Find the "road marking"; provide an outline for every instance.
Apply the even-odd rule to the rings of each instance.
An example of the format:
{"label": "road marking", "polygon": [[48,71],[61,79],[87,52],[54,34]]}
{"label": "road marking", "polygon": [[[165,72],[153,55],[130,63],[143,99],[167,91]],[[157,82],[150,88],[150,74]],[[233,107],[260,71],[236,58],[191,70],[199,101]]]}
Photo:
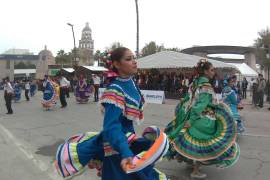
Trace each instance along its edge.
{"label": "road marking", "polygon": [[15,138],[11,132],[0,123],[0,132],[3,136],[7,142],[12,142],[26,157],[27,158],[33,162],[41,171],[46,173],[52,180],[62,180],[62,178],[60,178],[56,171],[51,168],[42,161],[35,157],[33,153],[24,145],[16,138]]}

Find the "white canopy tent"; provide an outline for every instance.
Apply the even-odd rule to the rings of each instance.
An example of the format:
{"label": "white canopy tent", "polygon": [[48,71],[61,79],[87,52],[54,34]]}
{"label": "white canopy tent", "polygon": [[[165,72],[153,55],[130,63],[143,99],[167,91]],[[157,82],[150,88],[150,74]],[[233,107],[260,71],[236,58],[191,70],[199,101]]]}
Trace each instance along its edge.
{"label": "white canopy tent", "polygon": [[75,70],[72,68],[63,68],[61,69],[69,73],[73,73]]}
{"label": "white canopy tent", "polygon": [[[138,59],[138,68],[141,69],[150,69],[154,68],[159,69],[168,69],[189,68],[193,68],[198,62],[202,57],[171,51],[163,51]],[[207,60],[212,63],[214,67],[219,68],[237,69],[235,67],[235,66],[218,61],[210,59]]]}
{"label": "white canopy tent", "polygon": [[85,68],[91,71],[101,72],[106,71],[108,71],[108,69],[107,69],[102,66],[82,66]]}
{"label": "white canopy tent", "polygon": [[82,66],[85,68],[91,71],[101,72],[108,71],[108,69],[102,66],[100,66],[98,65],[98,61],[95,61],[93,65],[91,66]]}
{"label": "white canopy tent", "polygon": [[241,74],[242,76],[249,77],[257,77],[258,75],[259,74],[245,63],[240,63],[242,64],[238,63],[226,63],[234,66],[235,66]]}
{"label": "white canopy tent", "polygon": [[254,79],[258,77],[258,73],[246,64],[244,63],[227,63],[234,66],[238,69],[239,73],[238,76],[238,80],[241,81],[244,76],[249,83],[248,84],[248,89],[250,89],[252,83],[251,83],[253,78]]}

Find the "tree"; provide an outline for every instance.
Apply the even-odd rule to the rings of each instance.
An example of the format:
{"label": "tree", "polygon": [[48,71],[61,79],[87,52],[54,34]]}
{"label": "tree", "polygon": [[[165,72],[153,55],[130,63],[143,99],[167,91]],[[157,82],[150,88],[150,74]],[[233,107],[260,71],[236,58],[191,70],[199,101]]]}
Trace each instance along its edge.
{"label": "tree", "polygon": [[65,52],[64,50],[60,50],[57,52],[57,56],[55,58],[56,64],[63,64],[61,65],[66,64],[71,64],[71,60],[73,56],[72,57],[72,53],[65,53]]}
{"label": "tree", "polygon": [[181,49],[177,47],[172,47],[174,48],[166,48],[167,51],[170,51],[181,52]]}
{"label": "tree", "polygon": [[99,61],[101,52],[99,51],[101,50],[97,50],[94,55],[94,59],[95,61]]}
{"label": "tree", "polygon": [[21,61],[19,62],[14,64],[14,68],[17,69],[36,69],[36,66],[30,62],[29,61],[25,62]]}
{"label": "tree", "polygon": [[[264,67],[267,67],[267,80],[268,78],[267,85],[267,101],[269,101],[270,102],[270,66],[270,50],[269,52],[270,44],[270,31],[268,27],[264,30],[260,30],[262,31],[258,32],[259,37],[256,39],[254,44],[257,49],[257,58],[261,60]],[[268,54],[268,58],[267,56]]]}
{"label": "tree", "polygon": [[107,51],[111,51],[117,49],[115,48],[123,47],[123,45],[119,42],[115,42],[111,44],[111,46],[106,48]]}
{"label": "tree", "polygon": [[15,64],[14,67],[16,69],[27,69],[26,66],[26,64],[25,63],[21,61],[21,62]]}
{"label": "tree", "polygon": [[98,65],[103,66],[104,66],[104,62],[100,60],[101,55],[101,51],[99,50],[97,50],[94,55],[94,60],[98,62]]}
{"label": "tree", "polygon": [[262,30],[259,32],[258,33],[259,37],[255,40],[254,46],[256,47],[257,51],[257,53],[256,54],[258,59],[261,60],[262,64],[267,67],[270,67],[270,59],[268,58],[267,58],[266,54],[270,52],[267,52],[267,45],[269,50],[270,44],[270,32],[269,28],[265,28],[267,29]]}
{"label": "tree", "polygon": [[29,69],[36,69],[36,65],[31,63],[32,62],[27,61],[26,64],[26,68]]}
{"label": "tree", "polygon": [[164,46],[162,44],[161,46],[157,45],[154,41],[149,42],[151,43],[146,44],[142,50],[141,55],[142,57],[157,53],[158,52],[165,50]]}

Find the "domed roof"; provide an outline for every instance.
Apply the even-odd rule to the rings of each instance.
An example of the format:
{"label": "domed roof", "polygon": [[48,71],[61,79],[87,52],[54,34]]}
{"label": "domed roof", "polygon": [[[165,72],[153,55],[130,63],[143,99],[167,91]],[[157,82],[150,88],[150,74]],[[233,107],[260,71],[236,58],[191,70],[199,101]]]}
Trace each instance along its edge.
{"label": "domed roof", "polygon": [[91,31],[91,27],[90,29],[89,24],[87,21],[85,28],[84,26],[83,32],[86,31]]}
{"label": "domed roof", "polygon": [[48,50],[47,51],[47,46],[45,46],[44,50],[43,50],[39,52],[39,56],[45,56],[43,55],[48,56],[53,56],[52,52]]}

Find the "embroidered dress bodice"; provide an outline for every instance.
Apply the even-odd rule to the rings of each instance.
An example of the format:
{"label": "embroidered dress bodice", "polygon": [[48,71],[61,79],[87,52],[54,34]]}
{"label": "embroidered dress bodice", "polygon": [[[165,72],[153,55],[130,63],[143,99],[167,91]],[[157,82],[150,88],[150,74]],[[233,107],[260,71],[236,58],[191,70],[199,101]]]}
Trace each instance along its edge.
{"label": "embroidered dress bodice", "polygon": [[128,146],[128,140],[126,136],[127,133],[135,133],[133,125],[133,121],[140,123],[143,118],[143,98],[142,98],[139,90],[132,79],[132,78],[125,79],[117,78],[111,82],[111,83],[106,89],[100,100],[100,102],[104,109],[104,113],[103,138],[104,144],[105,156],[109,156],[115,154],[119,152],[122,157],[129,157],[133,156],[133,155]]}
{"label": "embroidered dress bodice", "polygon": [[123,125],[126,125],[132,123],[132,121],[136,121],[139,125],[143,119],[143,99],[140,93],[140,91],[137,87],[132,78],[125,79],[121,78],[116,78],[106,89],[100,101],[101,104],[108,103],[108,104],[112,104],[121,109],[123,118],[122,120],[126,120],[128,122],[123,122]]}

